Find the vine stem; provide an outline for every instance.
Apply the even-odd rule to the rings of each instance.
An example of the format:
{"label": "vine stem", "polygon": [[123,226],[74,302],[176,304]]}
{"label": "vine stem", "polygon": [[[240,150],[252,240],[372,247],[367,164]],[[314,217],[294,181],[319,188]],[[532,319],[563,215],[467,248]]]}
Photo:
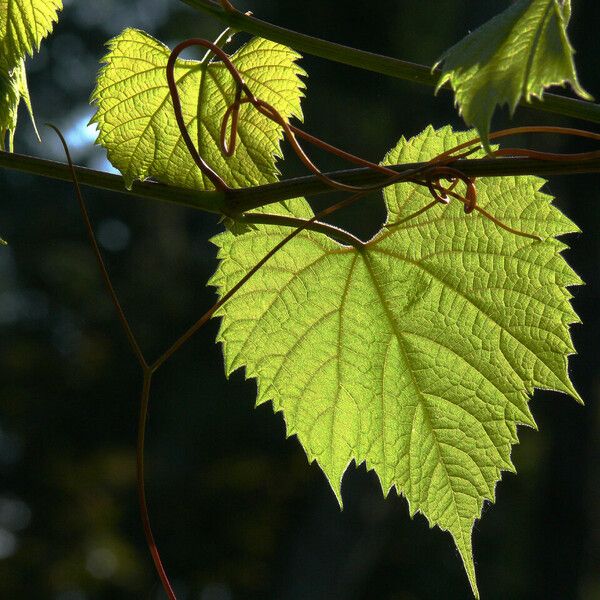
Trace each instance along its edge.
{"label": "vine stem", "polygon": [[150,522],[147,504],[145,485],[144,455],[146,426],[153,370],[146,365],[143,369],[143,380],[138,421],[138,432],[136,450],[136,482],[140,514],[147,544],[158,575],[169,600],[177,600],[176,596],[162,562],[158,548],[156,544]]}
{"label": "vine stem", "polygon": [[[232,189],[226,193],[219,191],[202,191],[166,185],[149,181],[134,182],[131,189],[127,189],[121,176],[74,165],[74,170],[81,185],[164,202],[212,213],[242,212],[284,200],[302,196],[316,195],[331,192],[331,188],[314,175],[305,176],[250,188]],[[453,166],[469,177],[490,177],[526,175],[549,176],[600,172],[600,158],[575,161],[571,160],[552,161],[515,157],[502,158],[464,159],[453,162]],[[68,164],[25,155],[0,151],[0,167],[54,179],[73,182]],[[325,173],[328,178],[356,185],[370,184],[382,180],[382,175],[374,172],[369,168],[354,168]],[[424,168],[427,162],[392,165],[388,168],[400,173]]]}
{"label": "vine stem", "polygon": [[136,482],[141,519],[148,547],[158,575],[169,600],[177,600],[161,560],[151,527],[146,498],[144,470],[144,456],[145,434],[152,376],[155,370],[149,366],[122,307],[101,254],[93,229],[89,215],[80,187],[67,143],[61,131],[51,123],[47,125],[57,133],[67,158],[72,180],[88,238],[102,277],[117,314],[120,323],[135,357],[143,372],[143,382],[140,403],[136,452]]}
{"label": "vine stem", "polygon": [[[365,192],[359,192],[321,210],[308,220],[295,219],[291,218],[283,224],[294,229],[255,264],[249,271],[188,329],[149,367],[152,372],[156,371],[204,325],[249,279],[281,249],[304,230],[311,229],[322,219],[343,208],[348,207],[364,197]],[[345,231],[346,236],[345,241],[360,251],[366,245],[361,240]],[[243,215],[242,220],[251,223],[257,223],[253,218],[260,215]],[[271,224],[280,224],[279,220],[272,220]],[[345,230],[336,228],[339,232]],[[272,215],[273,218],[280,215]]]}
{"label": "vine stem", "polygon": [[123,310],[109,275],[97,242],[95,236],[87,208],[83,199],[79,183],[72,160],[69,148],[63,135],[59,129],[50,123],[46,125],[54,130],[58,137],[63,147],[68,163],[71,179],[75,186],[76,195],[84,223],[87,235],[99,268],[101,275],[117,314],[119,320],[127,338],[130,346],[137,360],[143,369],[147,369],[148,366],[141,349]]}
{"label": "vine stem", "polygon": [[[121,194],[156,200],[204,211],[220,214],[225,206],[224,193],[217,191],[199,191],[187,188],[175,187],[150,181],[135,181],[130,188],[126,188],[123,176],[75,165],[73,166],[79,184],[94,188],[117,192]],[[7,169],[63,181],[73,182],[71,171],[68,164],[60,162],[22,154],[0,151],[0,167]]]}
{"label": "vine stem", "polygon": [[[347,65],[432,87],[437,87],[440,74],[439,70],[434,70],[430,67],[352,48],[280,27],[243,13],[232,7],[226,10],[220,3],[213,0],[181,0],[196,10],[208,13],[235,29],[265,38],[292,47],[298,51]],[[544,93],[543,100],[532,98],[529,102],[521,101],[519,105],[533,109],[584,120],[589,122],[600,123],[600,105],[593,103],[548,93]]]}

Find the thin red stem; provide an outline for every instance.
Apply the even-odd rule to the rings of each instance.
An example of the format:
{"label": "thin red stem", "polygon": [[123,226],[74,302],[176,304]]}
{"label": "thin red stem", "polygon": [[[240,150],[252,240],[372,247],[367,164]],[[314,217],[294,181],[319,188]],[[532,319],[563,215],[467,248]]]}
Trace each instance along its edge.
{"label": "thin red stem", "polygon": [[87,209],[80,187],[68,146],[64,137],[60,130],[52,124],[47,125],[54,130],[58,136],[64,149],[74,185],[78,202],[89,240],[104,282],[130,346],[139,363],[144,369],[148,366],[144,356],[130,325],[123,310],[109,275],[96,239]]}
{"label": "thin red stem", "polygon": [[[247,86],[238,70],[224,51],[213,43],[203,38],[193,38],[180,43],[172,50],[167,65],[167,79],[174,107],[174,112],[179,129],[191,156],[202,173],[219,189],[226,191],[231,188],[206,162],[199,154],[189,135],[183,116],[179,94],[175,80],[174,71],[177,59],[184,50],[192,46],[200,46],[208,49],[220,59],[231,75],[236,86],[235,99],[227,109],[222,120],[219,141],[220,150],[225,157],[231,157],[235,150],[240,104],[249,103],[259,112],[282,127],[284,134],[294,151],[306,167],[317,177],[333,189],[354,193],[361,191],[374,191],[401,179],[406,180],[410,178],[410,174],[400,174],[389,168],[366,160],[344,151],[307,133],[292,125],[270,104],[256,97]],[[368,167],[378,172],[390,175],[390,180],[369,186],[355,186],[342,183],[328,177],[315,165],[297,141],[296,134],[323,150],[344,158],[350,162]],[[228,127],[231,121],[230,140],[226,140]]]}
{"label": "thin red stem", "polygon": [[144,467],[144,445],[147,416],[152,374],[119,301],[101,254],[91,223],[85,202],[83,198],[68,146],[64,137],[57,127],[49,125],[57,134],[63,146],[71,172],[76,194],[88,236],[91,245],[104,281],[118,316],[120,322],[125,332],[131,347],[143,371],[143,380],[138,425],[138,434],[136,450],[137,475],[136,479],[141,519],[147,543],[157,572],[169,600],[177,600],[161,561],[160,555],[153,536],[148,513],[145,490]]}
{"label": "thin red stem", "polygon": [[[359,192],[354,195],[324,209],[316,214],[311,218],[300,223],[297,221],[293,224],[298,226],[264,256],[227,292],[171,345],[149,368],[153,374],[158,369],[186,343],[214,314],[220,308],[265,264],[281,249],[300,233],[319,220],[345,207],[352,205],[364,196],[366,192]],[[365,244],[355,237],[355,247],[360,248]]]}
{"label": "thin red stem", "polygon": [[227,65],[231,65],[230,73],[236,72],[235,69],[226,53],[220,48],[207,40],[197,38],[182,42],[174,48],[169,57],[166,69],[166,75],[169,89],[174,108],[174,112],[178,126],[190,155],[200,170],[213,184],[218,190],[225,191],[230,189],[226,182],[208,165],[200,155],[187,131],[187,128],[183,117],[181,103],[174,72],[176,61],[180,53],[192,45],[200,45],[210,50],[215,54]]}
{"label": "thin red stem", "polygon": [[[535,133],[536,134],[555,134],[572,136],[600,141],[600,134],[580,129],[557,126],[523,126],[519,127],[510,128],[491,133],[488,138],[492,140],[514,135]],[[441,154],[436,158],[441,159],[451,158],[456,159],[464,157],[462,156],[454,156],[454,153],[465,148],[469,148],[474,145],[478,145],[481,141],[481,137],[474,137],[472,139],[460,144],[449,150]],[[551,153],[542,153],[546,156],[542,159],[549,160],[548,155]]]}
{"label": "thin red stem", "polygon": [[158,575],[161,581],[164,590],[169,600],[177,600],[176,596],[163,565],[161,559],[159,551],[155,541],[150,522],[145,489],[144,462],[145,435],[152,376],[152,369],[144,368],[143,384],[140,402],[140,408],[138,422],[138,432],[136,454],[136,459],[137,475],[136,479],[140,513],[147,544]]}

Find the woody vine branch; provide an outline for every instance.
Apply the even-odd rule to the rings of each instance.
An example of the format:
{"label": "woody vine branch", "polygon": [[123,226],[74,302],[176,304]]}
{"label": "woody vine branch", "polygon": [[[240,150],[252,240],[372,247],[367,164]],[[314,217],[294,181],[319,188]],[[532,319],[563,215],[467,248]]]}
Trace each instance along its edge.
{"label": "woody vine branch", "polygon": [[[262,37],[288,46],[302,53],[308,54],[336,62],[431,87],[436,87],[439,79],[439,72],[427,66],[365,51],[342,45],[287,29],[261,20],[250,14],[245,14],[237,10],[229,2],[225,3],[231,8],[224,8],[225,4],[214,0],[182,0],[194,9],[214,16],[233,29]],[[600,104],[575,99],[545,92],[543,100],[534,98],[529,102],[523,101],[519,104],[524,107],[596,123],[600,123]]]}
{"label": "woody vine branch", "polygon": [[[260,206],[295,197],[321,194],[331,190],[328,186],[313,175],[278,182],[251,188],[229,190],[225,193],[218,191],[199,191],[147,182],[136,182],[130,191],[125,188],[121,177],[76,166],[77,175],[81,184],[221,214],[230,211],[243,212]],[[439,75],[429,67],[348,47],[279,27],[238,11],[232,5],[210,0],[183,0],[193,8],[211,14],[235,29],[264,37],[273,41],[289,45],[299,51],[360,68],[369,70],[428,86],[436,86]],[[460,160],[452,165],[469,177],[493,177],[511,175],[530,175],[547,176],[600,171],[600,158],[548,162],[532,158],[511,157],[507,158]],[[547,93],[542,100],[533,99],[529,102],[521,102],[522,106],[600,124],[600,105]],[[70,170],[66,164],[29,156],[0,151],[0,167],[6,168],[71,182]],[[381,182],[382,176],[367,168],[354,168],[323,174],[328,177],[350,185],[375,185]],[[424,164],[404,164],[389,167],[399,173],[420,168]]]}
{"label": "woody vine branch", "polygon": [[[329,187],[313,175],[309,175],[250,188],[234,189],[227,192],[215,191],[199,191],[188,188],[165,185],[151,181],[135,182],[130,190],[126,189],[121,176],[76,165],[75,170],[80,183],[85,186],[117,192],[124,194],[220,214],[228,208],[242,212],[280,201],[300,196],[319,195],[332,191]],[[577,161],[567,160],[550,162],[536,159],[506,157],[487,159],[462,159],[451,164],[466,175],[479,178],[524,175],[551,176],[600,172],[600,157]],[[22,154],[0,151],[0,167],[58,180],[72,182],[68,164]],[[367,168],[355,168],[324,173],[329,177],[354,185],[359,185],[376,183],[386,177]],[[425,163],[408,163],[389,166],[398,173],[423,167]]]}

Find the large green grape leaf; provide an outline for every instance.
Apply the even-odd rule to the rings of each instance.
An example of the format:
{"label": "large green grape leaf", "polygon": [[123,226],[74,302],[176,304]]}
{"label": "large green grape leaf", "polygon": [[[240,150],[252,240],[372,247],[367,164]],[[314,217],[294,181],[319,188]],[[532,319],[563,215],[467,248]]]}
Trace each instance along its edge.
{"label": "large green grape leaf", "polygon": [[23,101],[27,107],[35,132],[39,139],[34,117],[28,88],[24,61],[22,59],[17,66],[10,70],[4,68],[0,62],[0,149],[5,150],[7,136],[8,138],[8,150],[12,152],[15,129],[17,124],[19,103]]}
{"label": "large green grape leaf", "polygon": [[510,5],[507,9],[473,32],[447,51],[440,59],[442,66],[438,89],[448,81],[455,92],[455,100],[466,123],[477,128],[486,145],[492,116],[496,106],[507,104],[512,114],[521,99],[530,100],[531,96],[541,97],[546,87],[568,83],[580,97],[590,100],[591,96],[582,88],[578,81],[573,58],[574,52],[567,36],[566,29],[571,13],[570,0],[518,0]]}
{"label": "large green grape leaf", "polygon": [[[577,321],[567,287],[581,282],[559,254],[566,246],[555,238],[578,229],[551,204],[551,197],[539,191],[544,181],[534,177],[504,177],[477,181],[480,205],[512,227],[540,234],[542,242],[510,234],[476,212],[466,216],[459,202],[439,206],[397,227],[392,225],[430,201],[426,191],[409,183],[392,186],[385,191],[388,225],[361,248],[345,247],[319,233],[304,231],[274,256],[217,313],[222,319],[218,340],[223,344],[227,375],[241,367],[258,382],[257,405],[271,400],[276,411],[283,411],[288,436],[297,435],[310,461],[318,461],[341,504],[341,479],[351,461],[376,471],[386,496],[393,487],[408,499],[411,516],[420,511],[430,523],[450,532],[460,552],[475,595],[477,591],[470,533],[485,500],[493,501],[501,470],[514,470],[510,455],[518,423],[536,427],[527,402],[535,387],[558,390],[579,398],[567,375],[567,356],[574,352],[568,325]],[[291,230],[261,225],[239,236],[226,232],[215,237],[221,263],[211,281],[221,296]],[[446,128],[436,131],[430,128],[410,141],[403,140],[386,156],[385,163],[425,161],[472,136]],[[304,199],[295,199],[268,210],[310,219],[312,212]]]}
{"label": "large green grape leaf", "polygon": [[39,47],[41,42],[51,31],[54,23],[58,20],[57,12],[62,9],[62,0],[0,0],[0,58],[9,70],[18,65],[21,60],[25,58],[27,54],[32,55]]}
{"label": "large green grape leaf", "polygon": [[[99,127],[98,142],[107,148],[109,159],[122,173],[128,186],[136,179],[154,177],[166,183],[199,189],[212,189],[212,184],[202,176],[189,154],[176,124],[166,78],[166,66],[170,52],[169,48],[142,31],[128,29],[112,40],[92,98],[98,107],[93,120]],[[182,100],[182,112],[192,139],[199,141],[199,153],[231,187],[253,186],[275,181],[278,174],[274,161],[280,154],[281,128],[246,104],[240,110],[238,147],[231,158],[223,157],[217,145],[223,115],[234,98],[235,86],[231,77],[220,61],[204,64],[199,61],[178,60],[175,73]],[[285,117],[303,119],[300,104],[304,85],[298,76],[306,74],[296,63],[299,55],[287,47],[255,37],[232,56],[232,60],[254,94],[272,104]]]}

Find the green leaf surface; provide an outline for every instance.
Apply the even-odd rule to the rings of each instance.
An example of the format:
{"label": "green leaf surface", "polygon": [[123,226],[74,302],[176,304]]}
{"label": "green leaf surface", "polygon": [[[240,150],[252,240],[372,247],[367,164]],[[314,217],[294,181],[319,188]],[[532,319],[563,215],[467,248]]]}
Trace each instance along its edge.
{"label": "green leaf surface", "polygon": [[592,97],[579,85],[573,58],[574,52],[567,36],[566,29],[571,13],[570,0],[518,0],[510,5],[507,9],[466,37],[446,52],[437,64],[442,64],[442,71],[437,90],[448,81],[455,92],[455,101],[467,125],[476,127],[487,148],[491,119],[496,106],[507,104],[512,114],[523,97],[527,102],[533,96],[541,98],[546,87],[568,83],[579,96],[590,101]]}
{"label": "green leaf surface", "polygon": [[[128,29],[108,43],[110,51],[104,60],[92,98],[98,108],[93,120],[99,127],[98,142],[106,148],[111,163],[121,171],[129,187],[135,179],[154,177],[166,183],[198,189],[213,189],[212,184],[204,178],[189,155],[176,124],[166,78],[166,66],[170,53],[169,48],[142,31]],[[275,161],[280,155],[281,128],[245,103],[240,110],[238,147],[231,158],[223,157],[217,145],[223,115],[234,98],[235,86],[231,76],[220,62],[203,63],[199,61],[178,60],[175,71],[182,102],[182,112],[192,140],[199,140],[199,153],[231,187],[253,186],[275,181],[278,174]],[[299,76],[306,74],[296,63],[299,55],[287,47],[259,38],[254,38],[232,55],[232,60],[254,94],[272,104],[285,117],[302,119],[300,103],[304,86]]]}
{"label": "green leaf surface", "polygon": [[[0,150],[5,150],[7,146],[10,152],[12,149],[14,133],[16,127],[18,114],[18,106],[20,101],[19,82],[21,67],[18,67],[9,72],[7,69],[0,66]],[[8,145],[6,141],[8,136]]]}
{"label": "green leaf surface", "polygon": [[[12,152],[14,136],[17,124],[18,116],[18,110],[21,100],[25,103],[32,121],[35,133],[39,139],[32,108],[28,87],[24,61],[22,59],[17,66],[10,70],[5,69],[0,64],[0,149],[5,151],[6,147]],[[8,137],[8,144],[5,143]]]}
{"label": "green leaf surface", "polygon": [[17,66],[22,59],[38,50],[41,42],[51,31],[54,23],[58,20],[57,12],[62,9],[62,0],[0,0],[0,60],[9,70]]}
{"label": "green leaf surface", "polygon": [[[341,503],[341,479],[351,461],[376,471],[385,495],[393,488],[406,497],[412,515],[418,512],[454,537],[476,597],[477,591],[471,541],[472,528],[486,500],[493,501],[502,470],[515,471],[510,456],[519,424],[536,426],[527,404],[534,388],[550,388],[579,398],[567,375],[567,357],[574,352],[568,326],[578,320],[571,306],[567,287],[581,282],[559,254],[566,247],[555,237],[578,229],[551,204],[551,197],[539,191],[544,181],[534,177],[502,177],[477,181],[479,204],[511,226],[541,235],[540,242],[510,234],[476,212],[466,216],[459,202],[438,206],[395,228],[393,224],[431,201],[424,188],[404,183],[385,189],[388,224],[362,248],[345,247],[319,233],[304,231],[268,261],[218,313],[222,320],[218,339],[223,345],[227,375],[244,366],[247,376],[258,379],[257,405],[270,401],[284,416],[288,436],[297,435],[310,461],[317,461]],[[221,296],[291,230],[281,227],[260,225],[238,236],[226,231],[215,238],[221,263],[211,282]],[[424,161],[470,138],[472,133],[454,133],[449,127],[436,131],[430,128],[410,141],[403,140],[386,156],[385,163]],[[303,198],[277,205],[279,213],[307,219],[313,214]]]}

